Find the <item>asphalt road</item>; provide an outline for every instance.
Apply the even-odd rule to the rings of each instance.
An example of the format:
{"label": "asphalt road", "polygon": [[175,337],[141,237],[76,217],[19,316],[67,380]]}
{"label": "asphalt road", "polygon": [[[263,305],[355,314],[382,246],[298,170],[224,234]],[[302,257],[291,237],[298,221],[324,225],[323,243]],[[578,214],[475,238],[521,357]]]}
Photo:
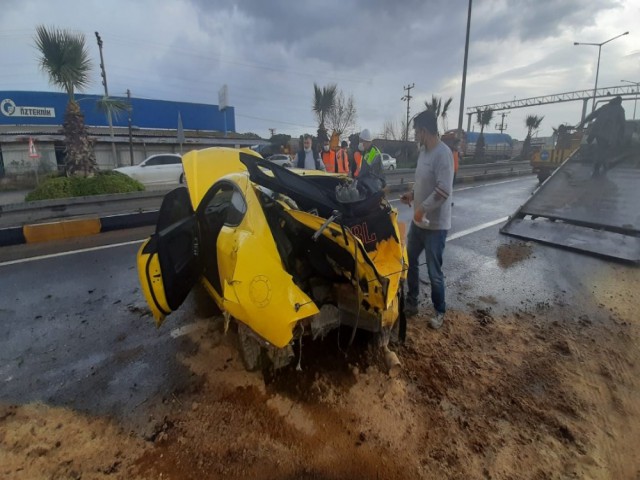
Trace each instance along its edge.
{"label": "asphalt road", "polygon": [[[171,392],[188,386],[190,374],[176,358],[176,354],[198,348],[184,335],[196,319],[209,315],[192,295],[178,312],[171,315],[160,329],[155,329],[139,288],[135,263],[136,250],[151,229],[137,229],[70,241],[39,245],[24,245],[0,249],[0,402],[23,403],[37,400],[86,412],[122,418],[140,417]],[[526,245],[532,253],[507,270],[498,264],[497,251],[503,244],[522,243],[499,234],[498,229],[508,215],[529,197],[538,183],[534,176],[529,176],[456,189],[454,195],[453,224],[445,252],[445,268],[450,309],[478,308],[478,298],[487,298],[494,311],[555,301],[585,305],[596,304],[591,295],[591,283],[607,275],[615,275],[616,269],[632,268],[579,254],[536,244]],[[396,202],[402,220],[409,220],[410,209]]]}

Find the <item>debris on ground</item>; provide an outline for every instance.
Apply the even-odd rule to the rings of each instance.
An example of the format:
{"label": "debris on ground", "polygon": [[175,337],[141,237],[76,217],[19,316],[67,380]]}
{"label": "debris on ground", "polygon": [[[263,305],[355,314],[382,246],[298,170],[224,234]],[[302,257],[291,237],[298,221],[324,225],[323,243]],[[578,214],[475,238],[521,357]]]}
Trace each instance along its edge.
{"label": "debris on ground", "polygon": [[619,301],[608,305],[609,286],[595,292],[604,309],[577,316],[572,308],[549,302],[542,310],[503,312],[495,307],[449,312],[444,328],[437,332],[430,331],[421,317],[409,322],[407,344],[394,348],[405,368],[395,379],[385,373],[380,360],[359,336],[349,349],[344,338],[329,335],[316,346],[324,354],[314,355],[312,343],[302,360],[303,372],[296,372],[293,367],[269,374],[246,372],[237,353],[234,333],[224,334],[221,320],[188,334],[200,348],[186,350],[176,358],[193,373],[193,386],[146,402],[164,407],[162,415],[150,414],[147,428],[130,431],[131,427],[63,408],[36,404],[2,407],[0,414],[0,477],[10,479],[54,478],[191,479],[214,478],[240,479],[443,478],[602,478],[636,478],[640,467],[636,446],[640,441],[640,404],[637,393],[640,386],[640,327],[634,308]]}
{"label": "debris on ground", "polygon": [[532,255],[533,250],[532,245],[528,242],[513,242],[511,243],[503,244],[498,246],[496,254],[499,266],[504,269],[510,268],[515,264],[527,259]]}

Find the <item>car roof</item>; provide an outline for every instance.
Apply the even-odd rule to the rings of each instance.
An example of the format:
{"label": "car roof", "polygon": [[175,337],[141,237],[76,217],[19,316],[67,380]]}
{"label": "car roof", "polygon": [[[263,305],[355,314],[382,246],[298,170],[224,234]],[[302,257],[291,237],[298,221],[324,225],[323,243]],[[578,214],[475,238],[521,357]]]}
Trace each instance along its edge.
{"label": "car roof", "polygon": [[148,159],[159,156],[172,156],[180,158],[182,158],[180,154],[174,153],[159,153],[157,154],[153,154],[148,156],[146,159]]}

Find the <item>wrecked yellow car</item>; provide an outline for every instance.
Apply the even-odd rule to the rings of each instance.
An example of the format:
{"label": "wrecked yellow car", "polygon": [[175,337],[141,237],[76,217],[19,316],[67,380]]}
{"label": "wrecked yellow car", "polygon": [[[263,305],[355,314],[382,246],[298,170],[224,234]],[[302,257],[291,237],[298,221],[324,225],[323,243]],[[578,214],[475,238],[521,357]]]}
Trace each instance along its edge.
{"label": "wrecked yellow car", "polygon": [[259,154],[247,149],[211,148],[185,154],[183,162],[187,188],[181,187],[168,193],[162,203],[155,232],[139,249],[137,260],[139,277],[146,300],[159,326],[167,315],[179,308],[196,282],[200,281],[228,320],[237,320],[242,357],[248,369],[259,368],[267,357],[276,369],[292,361],[294,342],[306,334],[316,338],[341,325],[376,332],[384,349],[395,326],[404,333],[402,286],[405,278],[406,261],[395,209],[391,207],[375,179],[352,179],[345,176],[314,171],[290,170],[264,160]]}

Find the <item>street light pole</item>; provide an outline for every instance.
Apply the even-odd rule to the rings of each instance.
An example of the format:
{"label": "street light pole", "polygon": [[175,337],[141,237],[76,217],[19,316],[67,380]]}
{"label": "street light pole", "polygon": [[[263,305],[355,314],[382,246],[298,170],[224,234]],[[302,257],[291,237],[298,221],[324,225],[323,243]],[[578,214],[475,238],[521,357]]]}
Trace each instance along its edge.
{"label": "street light pole", "polygon": [[638,90],[640,86],[640,82],[634,82],[626,80],[621,80],[621,82],[625,82],[627,83],[634,84],[636,87],[636,92],[634,103],[634,109],[633,118],[635,121],[636,115],[636,110],[638,95]]}
{"label": "street light pole", "polygon": [[[466,84],[467,67],[469,46],[470,31],[470,27],[472,8],[472,0],[469,0],[468,7],[468,11],[466,31],[465,47],[463,67],[461,94],[458,124],[458,130],[456,133],[456,137],[460,140],[462,129],[464,113],[464,107]],[[469,129],[467,127],[467,132]]]}
{"label": "street light pole", "polygon": [[599,69],[600,60],[601,54],[601,50],[602,46],[622,36],[629,34],[629,31],[626,32],[611,38],[601,43],[592,43],[578,42],[574,42],[574,46],[582,45],[597,46],[599,49],[597,66],[595,84],[594,89],[593,96],[592,113],[595,109],[596,99],[596,92],[598,83]]}
{"label": "street light pole", "polygon": [[[108,99],[109,97],[106,72],[103,56],[103,50],[102,52],[103,43],[101,38],[98,32],[96,30],[95,35],[96,37],[100,55],[100,65],[101,71],[102,81],[104,88],[105,94],[105,98]],[[107,118],[109,127],[111,143],[112,153],[115,167],[118,168],[118,160],[114,138],[113,124],[111,110],[107,109]]]}

